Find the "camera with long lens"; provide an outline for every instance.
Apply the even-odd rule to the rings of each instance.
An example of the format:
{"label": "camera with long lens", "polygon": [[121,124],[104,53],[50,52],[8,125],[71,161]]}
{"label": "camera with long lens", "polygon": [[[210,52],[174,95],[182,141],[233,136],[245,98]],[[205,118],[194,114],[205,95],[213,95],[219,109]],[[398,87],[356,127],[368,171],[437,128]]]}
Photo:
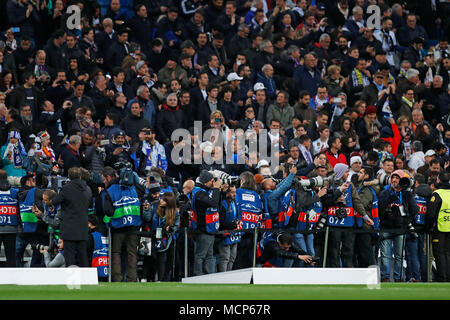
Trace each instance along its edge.
{"label": "camera with long lens", "polygon": [[380,184],[378,185],[385,186],[389,184],[390,184],[390,174],[384,173],[382,173],[378,179],[379,183]]}
{"label": "camera with long lens", "polygon": [[233,176],[226,173],[222,171],[218,170],[213,170],[212,172],[215,178],[216,179],[220,179],[222,183],[223,184],[227,184],[230,186],[239,186],[240,182],[239,180],[239,176]]}
{"label": "camera with long lens", "polygon": [[324,178],[320,176],[319,176],[307,179],[301,179],[297,177],[294,179],[296,185],[308,189],[310,189],[314,187],[324,187],[322,186],[328,187],[330,183],[329,178]]}

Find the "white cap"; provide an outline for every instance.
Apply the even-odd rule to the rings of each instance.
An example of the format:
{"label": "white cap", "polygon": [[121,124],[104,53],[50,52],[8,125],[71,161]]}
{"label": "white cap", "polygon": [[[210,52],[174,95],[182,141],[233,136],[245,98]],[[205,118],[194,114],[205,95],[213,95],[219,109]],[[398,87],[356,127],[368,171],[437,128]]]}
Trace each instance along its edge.
{"label": "white cap", "polygon": [[267,160],[263,159],[259,161],[257,165],[256,169],[259,169],[261,167],[270,166],[269,162]]}
{"label": "white cap", "polygon": [[261,90],[265,90],[266,88],[263,83],[259,82],[255,84],[253,88],[255,92],[256,91]]}
{"label": "white cap", "polygon": [[242,80],[243,78],[244,77],[240,77],[236,72],[234,72],[230,73],[227,77],[227,81]]}
{"label": "white cap", "polygon": [[434,150],[431,149],[429,150],[425,153],[425,156],[434,156],[436,154]]}
{"label": "white cap", "polygon": [[362,160],[360,156],[353,156],[352,158],[351,156],[350,162],[350,166],[355,163],[360,162],[358,163],[362,163]]}
{"label": "white cap", "polygon": [[211,142],[209,141],[205,141],[207,142],[204,142],[200,144],[200,148],[202,151],[207,153],[211,153],[213,149],[213,146]]}

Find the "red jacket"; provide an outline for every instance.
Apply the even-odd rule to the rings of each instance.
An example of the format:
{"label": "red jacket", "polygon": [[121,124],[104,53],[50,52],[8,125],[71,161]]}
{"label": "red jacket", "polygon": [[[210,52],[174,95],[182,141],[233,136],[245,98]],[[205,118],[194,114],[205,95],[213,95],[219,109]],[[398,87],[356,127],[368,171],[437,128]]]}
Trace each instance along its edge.
{"label": "red jacket", "polygon": [[336,158],[328,149],[325,154],[331,166],[334,168],[337,163],[341,163],[348,164],[346,158],[344,154],[340,153],[338,153],[338,157]]}
{"label": "red jacket", "polygon": [[401,142],[401,135],[397,125],[395,123],[391,125],[393,134],[393,137],[384,138],[380,138],[390,143],[392,147],[392,148],[391,152],[394,157],[394,159],[397,155],[399,146]]}

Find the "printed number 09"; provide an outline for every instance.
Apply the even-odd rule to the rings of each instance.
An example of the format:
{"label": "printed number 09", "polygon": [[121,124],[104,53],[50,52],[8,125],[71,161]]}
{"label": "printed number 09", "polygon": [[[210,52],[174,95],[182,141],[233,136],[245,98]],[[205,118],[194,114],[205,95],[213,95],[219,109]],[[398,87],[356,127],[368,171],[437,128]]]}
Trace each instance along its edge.
{"label": "printed number 09", "polygon": [[123,217],[123,224],[132,224],[133,220],[134,219],[130,216],[125,216],[127,217]]}

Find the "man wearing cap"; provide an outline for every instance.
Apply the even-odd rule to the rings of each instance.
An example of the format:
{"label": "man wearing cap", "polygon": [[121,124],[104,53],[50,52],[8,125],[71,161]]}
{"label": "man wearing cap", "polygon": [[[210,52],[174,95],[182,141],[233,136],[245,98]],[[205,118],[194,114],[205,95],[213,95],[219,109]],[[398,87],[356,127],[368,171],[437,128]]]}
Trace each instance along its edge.
{"label": "man wearing cap", "polygon": [[[416,170],[418,173],[425,174],[425,171],[426,173],[428,169],[430,169],[432,160],[436,159],[436,152],[432,149],[428,149],[430,150],[427,150],[424,156],[425,163]],[[439,165],[439,161],[438,159],[438,163]],[[437,170],[438,172],[441,170]]]}
{"label": "man wearing cap", "polygon": [[213,273],[214,269],[213,261],[215,236],[212,233],[219,231],[219,216],[218,209],[220,202],[220,193],[221,179],[215,180],[213,174],[206,170],[202,170],[192,191],[191,206],[192,209],[190,221],[190,229],[196,231],[194,235],[195,246],[194,253],[194,267],[193,276]]}
{"label": "man wearing cap", "polygon": [[252,100],[252,102],[251,106],[253,107],[255,114],[255,120],[263,121],[261,122],[265,124],[268,108],[269,108],[269,104],[267,96],[266,88],[263,83],[259,82],[258,82],[253,86],[253,90],[255,94],[255,99]]}
{"label": "man wearing cap", "polygon": [[414,218],[418,213],[418,207],[413,194],[410,190],[410,176],[402,170],[395,170],[390,177],[390,184],[379,194],[379,205],[380,229],[388,229],[393,231],[380,233],[380,241],[381,263],[380,268],[382,282],[389,282],[391,273],[391,264],[392,254],[394,254],[394,282],[402,282],[402,276],[401,272],[402,268],[403,246],[405,236],[414,236],[411,234],[406,235],[407,228],[412,227],[412,222]]}
{"label": "man wearing cap", "polygon": [[[232,73],[228,74],[227,79],[228,84],[231,88],[233,93],[232,98],[234,100],[232,101],[238,103],[239,101],[242,106],[245,100],[239,97],[240,93],[240,84],[241,82],[244,78],[240,76],[235,72],[230,72]],[[246,96],[242,98],[247,98]]]}
{"label": "man wearing cap", "polygon": [[363,164],[360,156],[355,155],[350,158],[350,169],[348,177],[346,181],[349,182],[350,182],[352,177],[354,174],[358,174],[361,169]]}

